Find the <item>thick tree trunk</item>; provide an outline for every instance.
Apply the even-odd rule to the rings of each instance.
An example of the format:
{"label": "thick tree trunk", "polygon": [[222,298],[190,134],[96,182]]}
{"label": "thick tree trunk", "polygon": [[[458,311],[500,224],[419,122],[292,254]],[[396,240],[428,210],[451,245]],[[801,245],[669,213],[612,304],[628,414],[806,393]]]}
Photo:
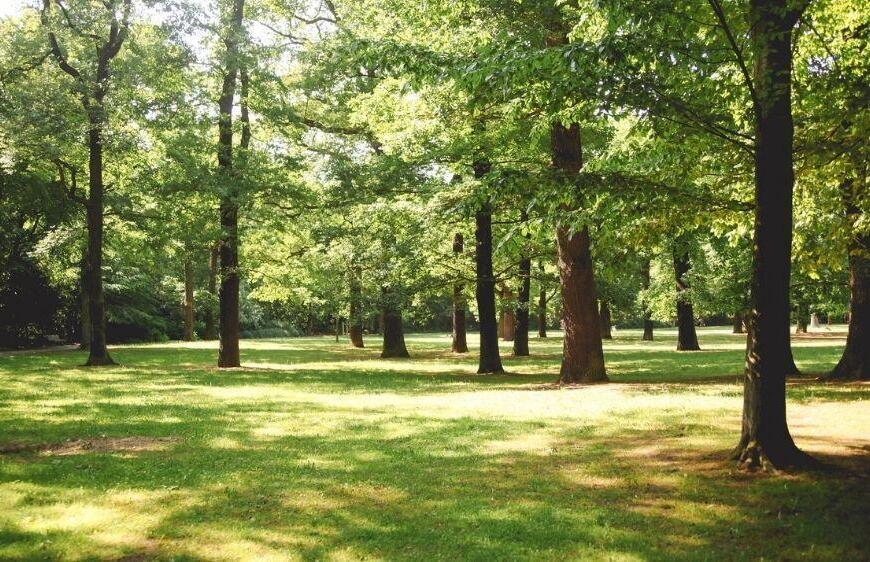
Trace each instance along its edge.
{"label": "thick tree trunk", "polygon": [[[654,341],[654,329],[651,312],[648,305],[644,302],[643,309],[643,330],[642,341]],[[643,285],[642,286],[644,291],[648,290],[650,285],[650,259],[645,259],[643,263],[641,272]]]}
{"label": "thick tree trunk", "polygon": [[498,330],[499,337],[504,341],[513,341],[515,337],[516,317],[515,319],[513,302],[514,298],[513,292],[506,286],[503,286],[500,291],[500,316]]}
{"label": "thick tree trunk", "polygon": [[741,334],[745,333],[744,326],[744,313],[738,310],[733,317],[733,325],[732,334]]}
{"label": "thick tree trunk", "polygon": [[[504,373],[499,352],[495,300],[495,280],[493,271],[492,252],[492,227],[491,204],[486,200],[475,214],[475,229],[476,293],[480,334],[480,347],[478,373]],[[485,162],[477,162],[474,167],[475,177],[479,179],[486,175],[490,169],[490,165]]]}
{"label": "thick tree trunk", "polygon": [[349,337],[352,346],[358,348],[364,348],[363,333],[362,296],[361,276],[362,271],[360,266],[356,265],[351,268],[350,281],[350,308],[349,312],[350,316]]}
{"label": "thick tree trunk", "polygon": [[604,339],[613,340],[612,331],[612,322],[611,313],[609,305],[606,301],[601,301],[599,314],[601,337]]}
{"label": "thick tree trunk", "polygon": [[89,354],[86,366],[115,365],[107,350],[105,302],[104,298],[102,265],[103,257],[104,206],[103,163],[103,141],[102,136],[105,125],[105,110],[100,99],[90,115],[89,148],[89,193],[87,207],[88,247],[87,273],[91,328]]}
{"label": "thick tree trunk", "polygon": [[673,260],[677,293],[676,304],[678,335],[677,351],[695,351],[700,350],[696,329],[692,303],[688,296],[689,285],[685,277],[690,268],[688,252],[675,250],[673,254]]}
{"label": "thick tree trunk", "polygon": [[870,380],[870,256],[870,236],[865,235],[852,241],[849,258],[850,278],[850,318],[846,346],[842,357],[833,370],[827,375],[827,379],[848,380]]}
{"label": "thick tree trunk", "polygon": [[401,311],[395,302],[395,297],[389,289],[385,287],[382,289],[383,307],[383,346],[381,358],[406,358],[410,357],[405,344]]}
{"label": "thick tree trunk", "polygon": [[[215,295],[217,290],[217,279],[219,263],[219,244],[214,244],[210,250],[209,261],[209,267],[208,290],[210,295]],[[214,314],[214,310],[210,301],[204,313],[204,332],[203,339],[211,341],[217,339],[217,329]]]}
{"label": "thick tree trunk", "polygon": [[[514,356],[529,356],[529,316],[530,294],[530,281],[531,259],[528,255],[528,247],[523,251],[523,257],[519,260],[518,269],[520,280],[520,285],[518,295],[516,313],[515,312],[516,321],[513,350]],[[524,211],[520,219],[525,222],[529,219]]]}
{"label": "thick tree trunk", "polygon": [[[224,184],[220,204],[221,241],[220,248],[219,331],[219,351],[218,366],[225,368],[240,367],[239,340],[240,336],[239,315],[239,238],[238,234],[239,190],[233,174],[233,109],[237,79],[240,70],[238,41],[241,33],[244,5],[244,0],[234,0],[232,17],[224,42],[226,46],[225,62],[226,66],[219,103],[219,131],[218,162]],[[243,146],[249,131],[246,122],[242,142]],[[242,103],[246,104],[246,94],[242,91]]]}
{"label": "thick tree trunk", "polygon": [[186,259],[184,263],[184,290],[183,313],[183,340],[189,342],[194,340],[194,301],[193,270],[190,260]]}
{"label": "thick tree trunk", "polygon": [[547,338],[547,305],[546,288],[544,282],[544,265],[541,261],[539,265],[541,277],[538,300],[537,318],[538,324],[538,338]]}
{"label": "thick tree trunk", "polygon": [[83,257],[81,264],[80,285],[80,329],[81,331],[79,349],[86,350],[90,349],[91,335],[90,303],[89,292],[87,287],[88,277],[87,258]]}
{"label": "thick tree trunk", "polygon": [[[468,353],[466,329],[466,301],[464,293],[464,285],[460,282],[456,282],[453,287],[452,330],[452,351],[455,353]],[[457,232],[454,236],[453,243],[453,252],[457,259],[464,253],[464,239],[462,234]]]}
{"label": "thick tree trunk", "polygon": [[793,166],[793,125],[791,113],[791,33],[796,17],[790,14],[788,0],[750,0],[751,46],[754,62],[755,108],[755,198],[754,249],[748,348],[745,376],[742,436],[732,456],[746,467],[782,468],[805,463],[809,459],[795,445],[787,426],[785,381],[790,366],[789,301],[792,231]]}
{"label": "thick tree trunk", "polygon": [[[560,370],[559,382],[564,383],[607,381],[603,351],[588,227],[584,227],[579,231],[573,231],[564,226],[559,226],[556,232],[560,281],[562,298],[564,335],[562,364]],[[550,127],[552,167],[559,173],[564,174],[567,185],[572,185],[583,165],[579,127],[576,123],[566,127],[558,121]]]}

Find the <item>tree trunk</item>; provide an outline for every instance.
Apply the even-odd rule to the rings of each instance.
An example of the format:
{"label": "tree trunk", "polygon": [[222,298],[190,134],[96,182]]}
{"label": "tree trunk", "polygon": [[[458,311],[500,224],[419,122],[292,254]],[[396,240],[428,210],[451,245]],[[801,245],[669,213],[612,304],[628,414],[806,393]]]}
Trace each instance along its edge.
{"label": "tree trunk", "polygon": [[[647,303],[644,303],[643,308],[643,332],[642,341],[654,341],[654,328],[652,320],[651,311]],[[642,265],[642,272],[643,290],[648,291],[650,284],[650,260],[646,259]]]}
{"label": "tree trunk", "polygon": [[87,366],[115,365],[107,350],[105,302],[104,298],[102,265],[103,257],[104,206],[103,163],[103,141],[102,137],[105,125],[105,110],[100,99],[89,117],[90,126],[89,137],[89,194],[87,206],[88,250],[87,271],[91,328],[91,336]]}
{"label": "tree trunk", "polygon": [[[504,373],[500,357],[496,319],[495,294],[495,280],[493,271],[492,252],[492,226],[491,205],[489,201],[485,201],[475,213],[475,227],[476,295],[480,335],[480,347],[478,373]],[[474,167],[475,177],[480,179],[488,173],[490,169],[489,163],[483,162],[477,162]]]}
{"label": "tree trunk", "polygon": [[402,315],[400,310],[395,301],[394,295],[387,287],[382,288],[383,308],[383,346],[381,358],[408,358],[410,356],[407,350],[404,338]]}
{"label": "tree trunk", "polygon": [[850,245],[849,261],[850,277],[850,318],[846,346],[842,357],[833,370],[827,375],[827,379],[848,380],[870,380],[870,256],[870,236],[865,235],[854,239]]}
{"label": "tree trunk", "polygon": [[356,348],[364,348],[363,333],[362,298],[361,278],[362,272],[360,265],[355,265],[351,268],[350,283],[350,308],[349,312],[350,316],[349,337],[352,346]]}
{"label": "tree trunk", "polygon": [[[220,252],[219,327],[219,350],[218,367],[228,368],[240,366],[239,339],[240,335],[239,316],[239,238],[238,233],[239,189],[233,173],[233,108],[237,78],[240,70],[238,41],[241,33],[245,0],[234,0],[232,16],[224,42],[226,46],[225,62],[226,66],[219,103],[219,133],[218,162],[223,182],[220,204],[221,237]],[[246,123],[242,135],[242,144],[245,145],[251,132]],[[243,112],[246,106],[246,92],[242,92]]]}
{"label": "tree trunk", "polygon": [[796,319],[795,334],[806,334],[808,330],[808,318],[806,314],[806,310],[799,303],[796,307],[796,311],[795,313]]}
{"label": "tree trunk", "polygon": [[[520,284],[515,315],[516,321],[513,350],[514,356],[529,356],[529,315],[530,293],[530,281],[531,259],[528,254],[529,248],[524,248],[522,257],[519,262],[518,266],[518,270],[520,278]],[[524,210],[521,214],[521,221],[528,222],[528,216]],[[528,234],[526,242],[528,243]]]}
{"label": "tree trunk", "polygon": [[80,285],[80,320],[81,332],[79,350],[89,350],[92,336],[91,331],[89,292],[87,285],[88,281],[87,257],[83,257],[81,264]]}
{"label": "tree trunk", "polygon": [[186,259],[184,263],[184,290],[183,313],[183,340],[189,342],[194,340],[194,299],[193,272],[190,260]]}
{"label": "tree trunk", "polygon": [[513,293],[507,286],[503,286],[500,291],[500,317],[498,331],[499,337],[504,341],[513,341],[515,337],[515,331],[516,319],[514,315],[514,308],[512,305],[513,297]]}
{"label": "tree trunk", "polygon": [[599,314],[601,335],[602,339],[612,340],[612,324],[611,313],[609,305],[606,301],[601,301]]}
{"label": "tree trunk", "polygon": [[805,463],[809,459],[795,445],[787,426],[785,382],[791,356],[789,328],[789,293],[793,220],[792,215],[794,174],[793,169],[793,125],[791,113],[791,30],[797,17],[790,13],[788,0],[750,0],[749,18],[754,66],[755,102],[755,221],[748,350],[744,382],[744,402],[741,440],[732,454],[734,458],[747,467],[781,468]]}
{"label": "tree trunk", "polygon": [[[607,381],[603,351],[588,227],[575,232],[565,226],[559,226],[556,232],[564,327],[563,352],[559,382],[564,383]],[[560,122],[555,122],[550,129],[552,167],[564,176],[567,186],[572,186],[583,164],[579,127],[576,123],[566,127]]]}
{"label": "tree trunk", "polygon": [[[456,282],[453,288],[452,333],[452,351],[455,353],[468,353],[466,330],[466,302],[464,292],[464,285],[460,282]],[[457,259],[461,256],[464,251],[464,239],[462,234],[457,232],[454,236],[453,245],[453,252]]]}
{"label": "tree trunk", "polygon": [[[209,268],[208,289],[209,293],[212,297],[216,294],[219,257],[219,244],[214,244],[211,248],[209,258]],[[212,302],[211,300],[205,310],[204,323],[205,323],[203,339],[211,341],[217,339],[217,330]]]}
{"label": "tree trunk", "polygon": [[544,266],[543,262],[539,262],[541,277],[538,301],[537,320],[538,318],[538,338],[547,338],[547,305],[546,288],[544,282]]}
{"label": "tree trunk", "polygon": [[743,312],[738,310],[733,317],[733,325],[732,334],[741,334],[745,333],[744,326],[744,317]]}
{"label": "tree trunk", "polygon": [[673,260],[677,293],[676,304],[678,335],[677,351],[700,351],[696,330],[692,303],[688,296],[689,285],[685,278],[690,268],[688,252],[674,249]]}

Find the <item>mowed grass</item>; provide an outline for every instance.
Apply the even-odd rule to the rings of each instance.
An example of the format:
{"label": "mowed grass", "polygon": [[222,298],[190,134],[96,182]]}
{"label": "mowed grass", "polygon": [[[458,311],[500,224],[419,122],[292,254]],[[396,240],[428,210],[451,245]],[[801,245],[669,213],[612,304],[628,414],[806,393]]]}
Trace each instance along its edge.
{"label": "mowed grass", "polygon": [[[621,331],[605,345],[611,384],[555,388],[561,340],[532,340],[532,358],[506,359],[507,376],[475,376],[476,354],[453,356],[447,335],[408,336],[412,360],[379,360],[379,340],[367,337],[368,349],[354,350],[327,337],[243,342],[243,368],[218,371],[214,343],[125,346],[112,349],[120,368],[85,369],[80,351],[0,355],[0,559],[7,560],[687,560],[866,560],[870,513],[867,454],[870,449],[870,387],[864,384],[822,384],[806,378],[789,383],[789,420],[798,444],[828,464],[824,471],[773,476],[740,472],[724,457],[739,437],[743,338],[722,329],[703,329],[701,352],[675,353],[673,330],[658,330],[656,343],[641,342],[636,331]],[[842,328],[795,340],[795,359],[804,372],[819,373],[834,365],[844,344]]]}

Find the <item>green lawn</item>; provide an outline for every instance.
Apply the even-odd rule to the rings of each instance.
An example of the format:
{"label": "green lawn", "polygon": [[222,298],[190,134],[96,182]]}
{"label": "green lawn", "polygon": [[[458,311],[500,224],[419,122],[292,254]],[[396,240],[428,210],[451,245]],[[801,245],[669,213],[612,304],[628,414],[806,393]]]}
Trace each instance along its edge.
{"label": "green lawn", "polygon": [[[554,387],[561,341],[532,339],[532,358],[507,360],[508,376],[475,376],[476,355],[452,356],[446,335],[417,335],[407,338],[413,360],[379,360],[376,339],[363,351],[325,337],[243,342],[243,369],[218,371],[214,343],[125,346],[112,349],[120,368],[80,369],[85,356],[77,351],[0,355],[0,560],[313,560],[402,559],[425,560],[866,560],[870,515],[867,456],[870,449],[870,385],[820,384],[808,378],[790,383],[789,419],[799,445],[830,464],[825,472],[774,476],[742,473],[723,459],[739,435],[743,338],[718,328],[701,331],[702,352],[677,354],[672,330],[658,330],[656,343],[640,342],[638,332],[622,331],[605,347],[612,384],[564,388]],[[810,374],[832,367],[843,347],[842,332],[795,341],[796,363]]]}

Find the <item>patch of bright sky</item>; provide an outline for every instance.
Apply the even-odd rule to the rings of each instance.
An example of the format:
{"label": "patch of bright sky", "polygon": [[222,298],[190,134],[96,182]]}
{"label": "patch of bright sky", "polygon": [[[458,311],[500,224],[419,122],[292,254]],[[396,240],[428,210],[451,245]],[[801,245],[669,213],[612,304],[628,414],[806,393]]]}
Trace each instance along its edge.
{"label": "patch of bright sky", "polygon": [[18,15],[27,6],[32,6],[33,2],[26,0],[0,0],[0,17],[5,17]]}

